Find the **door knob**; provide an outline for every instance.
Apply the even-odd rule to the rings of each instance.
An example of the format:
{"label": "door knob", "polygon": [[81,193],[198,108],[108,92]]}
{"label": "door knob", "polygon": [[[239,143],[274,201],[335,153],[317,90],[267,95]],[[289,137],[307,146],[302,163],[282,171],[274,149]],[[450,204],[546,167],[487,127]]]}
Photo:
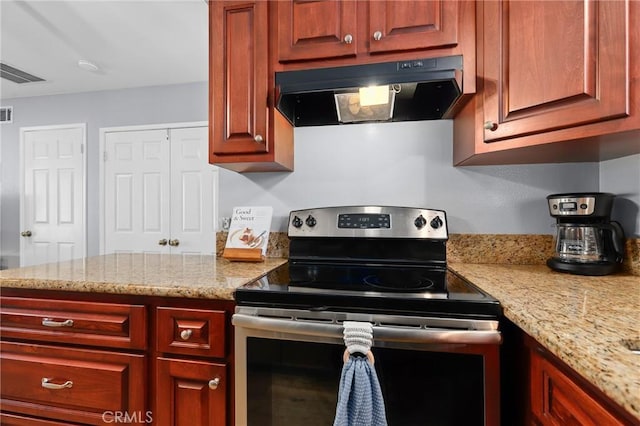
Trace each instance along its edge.
{"label": "door knob", "polygon": [[167,239],[163,239],[159,240],[158,244],[162,246],[163,246],[167,245],[168,241]]}
{"label": "door knob", "polygon": [[179,245],[179,240],[177,239],[172,239],[167,243],[171,246],[175,246],[174,247]]}
{"label": "door knob", "polygon": [[32,232],[29,230],[21,232],[21,236],[24,237],[30,237],[32,236]]}
{"label": "door knob", "polygon": [[259,135],[259,134],[255,136],[254,139],[257,143],[262,143],[264,139],[263,139],[262,135]]}
{"label": "door knob", "polygon": [[217,388],[220,383],[220,378],[213,378],[215,379],[211,379],[208,383],[209,388],[213,390],[217,389]]}
{"label": "door knob", "polygon": [[350,34],[346,34],[343,40],[345,44],[351,44],[353,40],[353,36]]}
{"label": "door knob", "polygon": [[381,40],[382,36],[382,32],[380,31],[375,31],[373,35],[374,40],[378,41]]}

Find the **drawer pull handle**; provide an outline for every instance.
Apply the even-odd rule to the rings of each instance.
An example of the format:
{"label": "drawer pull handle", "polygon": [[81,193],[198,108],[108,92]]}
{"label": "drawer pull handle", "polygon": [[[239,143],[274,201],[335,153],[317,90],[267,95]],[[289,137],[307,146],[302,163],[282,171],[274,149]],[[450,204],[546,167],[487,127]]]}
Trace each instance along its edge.
{"label": "drawer pull handle", "polygon": [[58,390],[68,388],[72,388],[73,384],[73,382],[69,380],[68,380],[61,384],[51,383],[50,381],[54,379],[48,378],[42,378],[41,385],[42,387],[47,389]]}
{"label": "drawer pull handle", "polygon": [[211,379],[208,383],[209,388],[213,390],[217,389],[217,388],[220,383],[220,378],[213,378],[215,379]]}
{"label": "drawer pull handle", "polygon": [[190,329],[185,329],[180,332],[180,336],[182,340],[189,340],[189,339],[192,335],[193,331]]}
{"label": "drawer pull handle", "polygon": [[72,327],[74,324],[73,320],[69,319],[62,321],[56,321],[49,318],[43,318],[42,320],[42,324],[43,326],[52,327]]}

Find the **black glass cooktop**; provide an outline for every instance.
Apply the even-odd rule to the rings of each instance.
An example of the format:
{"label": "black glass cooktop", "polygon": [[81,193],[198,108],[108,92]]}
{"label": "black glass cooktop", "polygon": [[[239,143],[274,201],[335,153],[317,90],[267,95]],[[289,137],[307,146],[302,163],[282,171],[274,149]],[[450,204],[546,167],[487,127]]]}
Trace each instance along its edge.
{"label": "black glass cooktop", "polygon": [[502,311],[498,301],[475,286],[444,267],[405,265],[392,265],[326,263],[290,262],[278,268],[259,279],[235,290],[235,299],[238,305],[276,307],[304,309],[416,315],[431,315],[478,318],[497,317]]}

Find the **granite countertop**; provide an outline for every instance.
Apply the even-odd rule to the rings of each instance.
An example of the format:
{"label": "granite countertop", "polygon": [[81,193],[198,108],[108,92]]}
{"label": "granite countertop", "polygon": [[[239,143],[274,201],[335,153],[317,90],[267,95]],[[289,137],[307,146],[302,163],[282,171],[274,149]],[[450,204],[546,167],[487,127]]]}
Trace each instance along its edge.
{"label": "granite countertop", "polygon": [[220,299],[233,300],[233,291],[238,287],[252,281],[287,261],[285,258],[266,258],[264,262],[235,262],[209,255],[127,254],[120,253],[62,262],[0,271],[0,287],[24,288],[154,296]]}
{"label": "granite countertop", "polygon": [[[640,354],[634,354],[624,346],[623,341],[640,341],[640,277],[631,275],[619,274],[603,277],[586,277],[553,272],[544,265],[480,264],[449,262],[450,268],[499,300],[503,306],[505,316],[640,420]],[[27,288],[121,294],[220,299],[232,300],[234,289],[257,278],[287,261],[285,258],[266,258],[265,262],[254,263],[234,262],[212,256],[188,255],[113,254],[71,261],[0,271],[0,287]]]}
{"label": "granite countertop", "polygon": [[640,277],[624,274],[596,277],[579,276],[554,272],[544,265],[510,265],[449,263],[450,268],[496,298],[501,302],[505,316],[611,398],[640,420],[640,354],[631,352],[625,345],[626,340],[640,344]]}

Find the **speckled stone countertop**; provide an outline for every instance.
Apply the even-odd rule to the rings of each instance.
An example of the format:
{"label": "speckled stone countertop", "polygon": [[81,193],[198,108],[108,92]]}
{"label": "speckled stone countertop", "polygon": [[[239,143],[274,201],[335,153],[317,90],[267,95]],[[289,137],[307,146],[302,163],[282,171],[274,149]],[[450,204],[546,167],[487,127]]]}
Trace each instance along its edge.
{"label": "speckled stone countertop", "polygon": [[238,287],[257,278],[287,261],[283,258],[266,258],[264,262],[233,262],[213,256],[199,255],[112,254],[83,259],[0,271],[0,287],[24,288],[154,296],[200,298],[222,299],[233,300],[233,291]]}
{"label": "speckled stone countertop", "polygon": [[[508,236],[509,244],[497,244],[498,247],[511,247],[505,254],[496,253],[496,238],[484,238],[491,244],[474,244],[471,251],[461,250],[453,243],[448,263],[452,269],[498,299],[503,305],[505,316],[640,420],[640,355],[634,354],[624,346],[623,340],[640,340],[640,277],[626,272],[604,277],[588,277],[557,273],[540,264],[521,265],[512,262],[528,262]],[[197,298],[233,299],[234,289],[257,278],[287,261],[282,257],[269,257],[263,262],[255,263],[233,262],[214,256],[199,256],[127,254],[114,254],[66,262],[0,271],[0,287],[27,288],[106,293]],[[475,264],[484,259],[498,259],[502,264]],[[539,247],[547,248],[547,237],[539,238]],[[633,271],[637,272],[638,258],[634,250]],[[545,253],[533,259],[533,264],[544,261]],[[484,255],[476,259],[470,253],[478,254],[484,250]],[[514,253],[520,253],[520,257],[514,260]]]}
{"label": "speckled stone countertop", "polygon": [[629,274],[618,274],[601,277],[590,277],[565,274],[552,271],[544,265],[512,265],[449,263],[449,267],[499,300],[502,304],[505,316],[611,398],[640,420],[640,354],[634,354],[625,345],[625,341],[640,341],[640,277]]}

